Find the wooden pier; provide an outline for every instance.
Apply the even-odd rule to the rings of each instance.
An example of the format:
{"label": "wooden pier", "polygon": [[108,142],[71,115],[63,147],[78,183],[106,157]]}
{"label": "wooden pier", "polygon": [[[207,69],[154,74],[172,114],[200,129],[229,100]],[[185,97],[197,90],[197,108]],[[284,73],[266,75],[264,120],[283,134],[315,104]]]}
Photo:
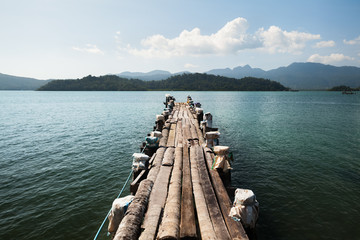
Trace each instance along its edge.
{"label": "wooden pier", "polygon": [[162,134],[157,151],[151,155],[147,169],[137,171],[131,184],[131,191],[135,196],[120,224],[118,229],[114,235],[114,239],[139,239],[144,240],[169,239],[249,239],[241,223],[231,218],[229,214],[232,204],[225,185],[227,176],[212,168],[214,156],[213,151],[205,145],[204,131],[200,129],[198,117],[194,109],[186,103],[175,103],[161,130]]}

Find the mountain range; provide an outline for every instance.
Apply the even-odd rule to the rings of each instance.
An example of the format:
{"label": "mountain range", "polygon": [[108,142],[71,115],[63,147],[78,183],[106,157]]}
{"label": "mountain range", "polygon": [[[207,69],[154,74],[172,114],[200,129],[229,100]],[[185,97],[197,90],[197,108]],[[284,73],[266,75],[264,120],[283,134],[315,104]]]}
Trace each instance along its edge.
{"label": "mountain range", "polygon": [[[220,69],[213,69],[204,73],[208,74],[240,79],[246,77],[252,77],[268,79],[276,81],[289,88],[303,90],[320,90],[329,89],[335,86],[344,85],[351,87],[360,87],[360,68],[356,67],[348,66],[339,67],[317,63],[293,63],[288,66],[266,71],[259,68],[253,68],[248,65],[236,67],[232,69],[228,68]],[[0,90],[33,90],[37,89],[51,80],[44,81],[31,78],[16,77],[10,75],[0,74]],[[155,80],[165,80],[172,76],[181,75],[188,72],[171,73],[167,71],[156,70],[147,73],[137,72],[123,72],[115,75],[123,78],[134,79],[138,79],[146,81]]]}
{"label": "mountain range", "polygon": [[[309,90],[320,90],[329,89],[335,86],[344,85],[352,87],[360,87],[360,68],[348,66],[339,67],[317,63],[293,63],[288,66],[266,71],[259,68],[253,68],[248,65],[236,67],[232,69],[228,68],[220,69],[213,69],[204,73],[209,74],[216,75],[239,79],[245,77],[252,77],[268,79],[279,82],[283,85],[292,89]],[[151,71],[153,72],[139,74],[135,73],[125,72],[118,74],[118,76],[143,80],[164,80],[171,76],[181,74],[183,73],[178,73],[172,74],[166,71]]]}

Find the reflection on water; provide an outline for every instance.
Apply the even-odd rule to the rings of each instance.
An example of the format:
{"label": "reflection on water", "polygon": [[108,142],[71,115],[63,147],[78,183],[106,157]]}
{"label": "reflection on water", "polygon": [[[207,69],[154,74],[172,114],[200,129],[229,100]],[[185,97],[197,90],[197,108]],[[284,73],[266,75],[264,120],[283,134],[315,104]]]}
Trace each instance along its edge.
{"label": "reflection on water", "polygon": [[[2,92],[0,96],[0,239],[87,239],[92,238],[130,171],[132,153],[138,151],[138,146],[154,124],[155,116],[162,111],[165,92]],[[253,189],[260,203],[260,217],[257,230],[258,239],[360,239],[360,230],[357,226],[357,220],[360,213],[360,99],[359,95],[346,96],[331,92],[171,92],[180,101],[184,101],[189,94],[197,101],[201,102],[205,111],[213,113],[213,125],[219,128],[221,135],[220,143],[231,147],[235,157],[233,176],[233,186]],[[104,230],[100,239],[108,239]]]}

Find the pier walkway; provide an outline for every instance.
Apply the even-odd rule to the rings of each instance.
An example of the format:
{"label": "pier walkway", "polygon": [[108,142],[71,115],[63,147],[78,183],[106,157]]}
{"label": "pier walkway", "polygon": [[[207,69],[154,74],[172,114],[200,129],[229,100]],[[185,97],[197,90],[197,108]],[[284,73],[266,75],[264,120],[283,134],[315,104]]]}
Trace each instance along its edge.
{"label": "pier walkway", "polygon": [[114,239],[139,239],[143,240],[170,239],[249,239],[241,223],[232,219],[229,215],[232,204],[224,182],[224,176],[216,170],[212,169],[214,154],[210,148],[206,147],[204,133],[199,126],[199,121],[195,112],[187,103],[175,103],[171,112],[161,130],[162,135],[157,150],[150,158],[148,168],[134,173],[134,178],[131,184],[131,191],[135,196],[117,230]]}

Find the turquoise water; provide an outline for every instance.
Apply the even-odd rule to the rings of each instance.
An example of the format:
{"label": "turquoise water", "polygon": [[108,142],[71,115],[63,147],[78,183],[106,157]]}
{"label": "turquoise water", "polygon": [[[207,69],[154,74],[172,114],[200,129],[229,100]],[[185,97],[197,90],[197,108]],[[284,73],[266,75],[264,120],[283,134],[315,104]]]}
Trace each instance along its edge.
{"label": "turquoise water", "polygon": [[[62,92],[0,91],[0,239],[92,239],[129,173],[132,153],[137,151],[145,135],[152,130],[156,115],[162,111],[165,92]],[[258,239],[360,239],[359,217],[360,213],[360,95],[344,95],[334,92],[171,92],[180,101],[185,101],[188,94],[203,104],[204,110],[212,112],[214,125],[220,129],[221,135],[220,144],[231,146],[235,159],[232,177],[234,186],[253,189],[260,203],[260,216],[257,228]],[[99,239],[108,239],[104,230]]]}

